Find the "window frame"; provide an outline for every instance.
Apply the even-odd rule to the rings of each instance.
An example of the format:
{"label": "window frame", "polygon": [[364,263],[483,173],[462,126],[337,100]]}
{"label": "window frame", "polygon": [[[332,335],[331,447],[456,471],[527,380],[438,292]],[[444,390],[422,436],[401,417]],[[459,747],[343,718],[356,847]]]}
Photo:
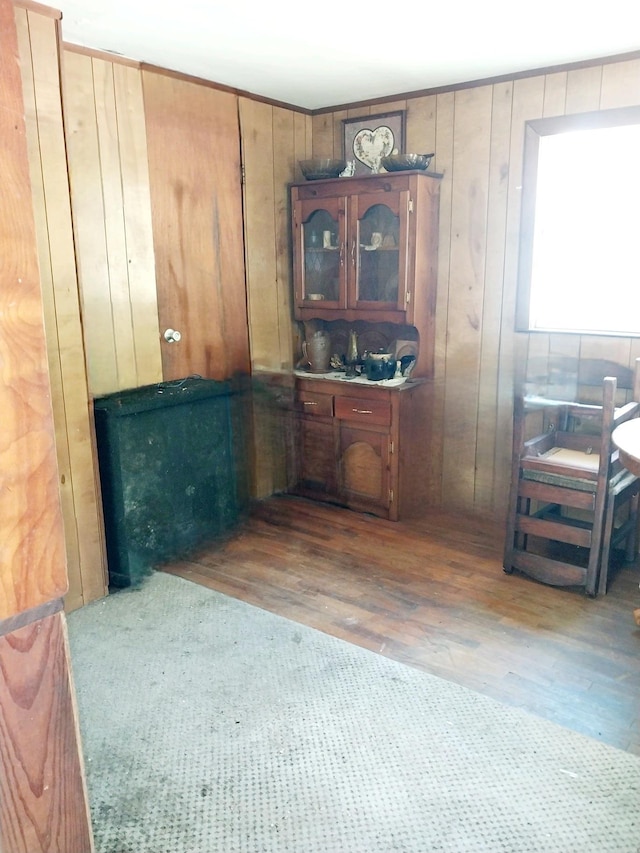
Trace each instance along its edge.
{"label": "window frame", "polygon": [[637,336],[627,332],[585,330],[532,328],[530,324],[530,311],[533,257],[533,243],[536,207],[536,193],[538,174],[538,160],[541,139],[547,136],[573,131],[606,128],[630,125],[640,125],[640,106],[634,106],[530,120],[525,122],[523,154],[521,201],[515,323],[515,328],[517,332],[557,334],[582,334],[627,337]]}

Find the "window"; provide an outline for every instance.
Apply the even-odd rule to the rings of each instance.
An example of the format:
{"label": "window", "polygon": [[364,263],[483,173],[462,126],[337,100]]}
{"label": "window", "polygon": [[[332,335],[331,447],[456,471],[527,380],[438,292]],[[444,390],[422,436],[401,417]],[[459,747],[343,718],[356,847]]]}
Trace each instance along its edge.
{"label": "window", "polygon": [[526,122],[523,180],[517,315],[518,330],[640,336],[640,108],[635,107]]}

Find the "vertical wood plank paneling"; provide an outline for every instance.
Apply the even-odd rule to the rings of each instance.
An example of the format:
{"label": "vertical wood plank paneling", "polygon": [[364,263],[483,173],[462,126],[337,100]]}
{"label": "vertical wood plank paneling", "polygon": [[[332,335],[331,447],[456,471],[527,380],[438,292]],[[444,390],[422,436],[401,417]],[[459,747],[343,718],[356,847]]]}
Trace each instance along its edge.
{"label": "vertical wood plank paneling", "polygon": [[110,295],[109,262],[105,231],[105,214],[102,193],[102,181],[93,78],[93,63],[90,57],[67,50],[64,56],[64,108],[73,218],[90,391],[96,396],[120,389],[118,370],[116,340],[114,336]]}
{"label": "vertical wood plank paneling", "polygon": [[[334,141],[337,130],[341,125],[336,113],[324,113],[312,117],[312,157],[333,157],[337,156]],[[302,179],[301,172],[299,178]]]}
{"label": "vertical wood plank paneling", "polygon": [[147,138],[160,329],[173,328],[184,332],[181,343],[161,342],[164,380],[176,379],[194,373],[214,379],[225,379],[237,373],[248,373],[249,365],[241,192],[240,138],[237,99],[235,95],[157,72],[144,71],[142,75]]}
{"label": "vertical wood plank paneling", "polygon": [[[473,102],[471,91],[407,99],[407,150],[424,150],[420,140],[432,137],[436,155],[431,168],[444,173],[440,199],[440,225],[434,386],[431,413],[434,429],[431,437],[429,503],[447,504],[452,502],[468,510],[504,518],[510,470],[513,391],[516,374],[526,375],[528,358],[533,372],[551,356],[564,355],[588,357],[596,354],[626,362],[640,351],[637,340],[589,339],[576,335],[516,334],[514,325],[520,228],[520,212],[524,124],[526,120],[606,108],[640,102],[640,60],[594,66],[496,84],[492,89],[491,123],[481,119],[474,129],[472,109],[465,102]],[[341,140],[343,117],[382,113],[403,106],[399,103],[371,104],[312,117],[314,156],[338,156],[337,140]],[[470,202],[461,187],[479,180],[481,172],[489,176],[483,187],[488,191],[486,229],[480,231],[475,249],[466,256],[460,245],[479,223],[469,216]],[[465,384],[469,384],[468,396],[478,411],[460,420],[451,440],[450,413],[456,409]],[[474,290],[465,293],[464,284],[484,262],[484,276]],[[474,134],[472,145],[480,153],[477,161],[460,154]],[[463,447],[464,475],[458,478],[458,466],[449,461]],[[481,320],[477,330],[468,321],[470,306]],[[514,89],[510,107],[508,89]]]}
{"label": "vertical wood plank paneling", "polygon": [[606,109],[636,105],[640,103],[640,58],[624,62],[614,63],[603,66],[599,109]]}
{"label": "vertical wood plank paneling", "polygon": [[444,412],[449,295],[449,281],[451,234],[453,162],[454,114],[455,98],[453,92],[436,96],[436,157],[433,162],[433,169],[445,174],[440,190],[437,291],[436,296],[436,317],[434,359],[434,386],[432,394],[432,428],[427,431],[431,438],[429,471],[428,476],[427,500],[430,505],[440,505],[442,501],[442,473],[445,431],[444,426]]}
{"label": "vertical wood plank paneling", "polygon": [[[273,107],[244,98],[239,98],[239,109],[245,182],[243,187],[244,201],[245,256],[248,315],[254,393],[253,398],[254,429],[253,436],[253,477],[252,492],[257,497],[266,496],[283,487],[287,477],[283,477],[282,450],[280,446],[277,413],[272,401],[267,379],[260,373],[280,370],[278,301],[275,203],[273,129]],[[292,328],[290,319],[286,327]]]}
{"label": "vertical wood plank paneling", "polygon": [[20,46],[29,153],[44,310],[62,506],[64,519],[69,588],[66,598],[67,609],[72,609],[106,594],[105,568],[100,503],[93,459],[92,432],[74,253],[59,79],[59,54],[57,22],[40,14],[18,10]]}
{"label": "vertical wood plank paneling", "polygon": [[108,269],[109,292],[119,388],[135,388],[137,383],[135,351],[130,306],[127,256],[124,223],[124,210],[118,139],[118,133],[112,63],[95,58],[92,61],[96,121],[100,161],[101,193],[103,201],[105,238]]}
{"label": "vertical wood plank paneling", "polygon": [[0,435],[0,538],[3,558],[0,562],[0,620],[63,595],[67,590],[66,562],[45,337],[42,318],[43,312],[29,171],[20,68],[13,4],[0,0],[0,15],[0,137],[2,141],[2,191],[0,201],[0,360],[3,380],[0,384],[0,409],[2,416]]}
{"label": "vertical wood plank paneling", "polygon": [[[0,386],[0,539],[2,554],[0,561],[0,849],[6,853],[30,853],[43,850],[90,853],[93,847],[69,669],[68,649],[63,632],[64,619],[57,601],[67,588],[64,533],[60,499],[41,292],[21,75],[21,62],[13,2],[0,0],[0,130],[3,191],[0,195],[0,360],[2,371]],[[16,627],[30,619],[35,620],[27,627]]]}
{"label": "vertical wood plank paneling", "polygon": [[[441,219],[436,346],[436,374],[433,411],[435,424],[444,424],[444,392],[448,401],[447,415],[463,383],[470,382],[472,414],[458,430],[458,440],[468,449],[464,476],[452,487],[453,466],[441,481],[441,460],[449,458],[449,446],[443,447],[442,430],[434,432],[432,452],[434,479],[430,494],[436,501],[501,515],[510,451],[511,411],[515,360],[551,351],[551,340],[514,334],[513,326],[518,248],[523,129],[525,119],[593,109],[633,101],[637,66],[633,63],[612,64],[515,81],[512,116],[505,111],[499,127],[485,118],[475,130],[474,151],[482,152],[477,160],[460,155],[472,134],[468,103],[479,97],[473,90],[357,107],[311,117],[294,114],[292,126],[287,110],[240,99],[243,147],[247,172],[245,226],[250,335],[253,367],[257,370],[279,370],[289,361],[297,326],[287,315],[290,296],[290,262],[284,251],[283,227],[285,198],[283,183],[301,178],[296,162],[304,156],[340,156],[342,152],[342,118],[407,108],[407,150],[425,150],[420,140],[430,138],[437,154],[432,168],[445,173],[441,191]],[[474,183],[487,194],[482,204],[490,211],[466,260],[460,245],[465,233],[474,233],[479,221],[468,216],[470,205],[460,186]],[[508,138],[508,177],[497,169],[498,151]],[[489,115],[497,110],[505,83],[491,87]],[[495,425],[486,433],[480,432],[495,394]],[[462,282],[483,268],[478,286],[466,293]],[[463,332],[471,306],[475,308],[478,325]],[[454,130],[453,119],[454,99],[460,114]],[[467,352],[469,370],[464,372],[462,352]],[[499,336],[490,332],[498,322]]]}
{"label": "vertical wood plank paneling", "polygon": [[279,370],[281,366],[278,347],[274,347],[274,337],[277,333],[279,316],[278,305],[276,232],[274,173],[273,107],[241,97],[240,109],[245,179],[244,195],[245,201],[244,213],[246,236],[246,272],[252,366],[253,370]]}
{"label": "vertical wood plank paneling", "polygon": [[543,116],[547,117],[563,115],[565,111],[566,103],[567,72],[559,72],[545,76],[544,98],[543,109]]}
{"label": "vertical wood plank paneling", "polygon": [[55,851],[59,853],[91,853],[93,846],[71,678],[69,652],[64,613],[57,613],[0,637],[0,768],[0,849],[5,853],[35,853],[39,851]]}
{"label": "vertical wood plank paneling", "polygon": [[[40,133],[36,103],[36,86],[34,78],[34,60],[46,66],[49,50],[41,43],[39,52],[33,56],[28,11],[16,7],[16,29],[20,54],[27,143],[42,295],[57,456],[61,504],[65,527],[65,539],[69,588],[67,599],[77,606],[78,591],[82,602],[82,590],[78,532],[75,521],[73,487],[70,469],[70,454],[65,417],[64,389],[52,265],[50,254],[51,248],[48,234],[47,205],[44,184],[46,173],[41,162]],[[57,67],[57,59],[54,68],[47,67],[49,74]],[[66,169],[59,175],[66,180]],[[37,23],[32,20],[33,29],[37,31]],[[42,84],[38,90],[42,98]],[[49,28],[55,23],[49,19]]]}
{"label": "vertical wood plank paneling", "polygon": [[611,360],[624,365],[631,365],[631,339],[626,337],[591,335],[581,335],[580,342],[579,359],[596,359]]}
{"label": "vertical wood plank paneling", "polygon": [[498,434],[497,426],[499,406],[498,392],[500,335],[502,320],[503,259],[506,228],[513,86],[510,82],[493,86],[492,98],[489,178],[483,306],[482,336],[479,372],[478,427],[474,505],[476,512],[490,515],[495,509],[496,480],[500,484],[508,474],[499,467],[504,455],[500,451],[502,439]]}
{"label": "vertical wood plank paneling", "polygon": [[[430,153],[436,151],[436,111],[437,97],[433,95],[411,99],[406,104],[406,136],[405,149],[407,153]],[[433,162],[431,168],[435,170]]]}
{"label": "vertical wood plank paneling", "polygon": [[275,209],[276,291],[278,318],[278,341],[277,354],[280,369],[289,370],[293,365],[292,337],[289,332],[292,313],[292,285],[290,272],[291,266],[290,258],[291,254],[289,184],[294,180],[297,166],[295,153],[294,117],[292,111],[274,107],[273,118],[273,149],[279,154],[274,160],[273,178]]}
{"label": "vertical wood plank paneling", "polygon": [[160,381],[162,377],[153,236],[145,122],[141,75],[139,70],[126,65],[113,63],[113,74],[117,127],[119,162],[122,178],[122,190],[127,278],[135,360],[136,385],[140,386]]}
{"label": "vertical wood plank paneling", "polygon": [[492,87],[479,87],[456,92],[455,105],[449,298],[447,341],[447,379],[444,420],[445,438],[443,462],[443,491],[448,506],[473,505],[474,500],[477,435],[479,366],[482,334],[485,265]]}
{"label": "vertical wood plank paneling", "polygon": [[[546,394],[547,384],[541,382],[541,377],[547,373],[547,367],[550,354],[550,335],[543,333],[536,333],[521,339],[522,349],[519,358],[523,363],[518,365],[519,369],[515,378],[515,385],[519,390],[526,379],[526,392],[531,393],[538,393],[542,395]],[[567,75],[565,71],[545,76],[542,112],[543,117],[563,115],[565,111],[566,101]],[[580,346],[577,340],[575,346]]]}
{"label": "vertical wood plank paneling", "polygon": [[504,274],[502,286],[498,283],[492,282],[486,286],[502,288],[502,316],[500,338],[496,432],[496,469],[505,473],[502,483],[497,478],[494,490],[494,515],[503,519],[508,499],[508,486],[511,461],[513,417],[513,395],[517,375],[525,374],[528,336],[515,333],[515,310],[519,245],[522,172],[522,161],[525,121],[540,117],[543,108],[544,88],[544,77],[514,81],[513,93],[504,257]]}
{"label": "vertical wood plank paneling", "polygon": [[599,103],[602,78],[602,66],[598,65],[570,71],[567,75],[566,106],[566,114],[579,113],[598,109]]}
{"label": "vertical wood plank paneling", "polygon": [[245,226],[247,261],[247,281],[254,392],[254,456],[255,460],[254,493],[261,497],[287,488],[289,474],[287,438],[286,416],[277,399],[281,395],[277,387],[271,387],[272,375],[291,370],[295,358],[294,347],[297,324],[292,323],[292,300],[289,183],[300,178],[298,162],[311,154],[311,119],[287,110],[241,99],[240,107],[245,175]]}
{"label": "vertical wood plank paneling", "polygon": [[333,157],[338,158],[345,157],[346,161],[350,159],[349,152],[345,152],[344,147],[344,130],[343,119],[348,118],[348,112],[344,110],[333,112],[333,125],[334,129],[333,142]]}
{"label": "vertical wood plank paneling", "polygon": [[65,114],[77,257],[91,392],[97,395],[158,381],[162,375],[157,309],[149,184],[141,75],[138,68],[86,56],[67,49],[64,54]]}

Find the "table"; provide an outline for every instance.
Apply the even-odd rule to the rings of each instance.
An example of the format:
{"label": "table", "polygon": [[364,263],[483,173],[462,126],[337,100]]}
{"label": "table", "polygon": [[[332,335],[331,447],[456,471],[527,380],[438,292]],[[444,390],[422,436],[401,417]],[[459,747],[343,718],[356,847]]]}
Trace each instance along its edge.
{"label": "table", "polygon": [[[635,475],[640,477],[640,419],[635,419],[625,422],[615,429],[612,435],[612,439],[618,448],[620,460],[626,469]],[[640,607],[634,611],[634,617],[636,624],[640,625]]]}
{"label": "table", "polygon": [[620,460],[624,467],[636,476],[640,477],[640,419],[633,419],[622,424],[613,431],[612,438],[619,450]]}

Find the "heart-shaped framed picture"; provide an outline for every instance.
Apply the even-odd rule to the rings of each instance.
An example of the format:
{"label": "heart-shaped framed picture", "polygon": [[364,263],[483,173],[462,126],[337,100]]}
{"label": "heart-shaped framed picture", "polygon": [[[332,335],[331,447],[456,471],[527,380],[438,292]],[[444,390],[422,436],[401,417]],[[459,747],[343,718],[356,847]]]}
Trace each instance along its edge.
{"label": "heart-shaped framed picture", "polygon": [[343,119],[343,155],[345,160],[354,162],[353,175],[377,174],[380,170],[380,159],[393,153],[404,153],[405,118],[406,112],[401,110],[382,114]]}

